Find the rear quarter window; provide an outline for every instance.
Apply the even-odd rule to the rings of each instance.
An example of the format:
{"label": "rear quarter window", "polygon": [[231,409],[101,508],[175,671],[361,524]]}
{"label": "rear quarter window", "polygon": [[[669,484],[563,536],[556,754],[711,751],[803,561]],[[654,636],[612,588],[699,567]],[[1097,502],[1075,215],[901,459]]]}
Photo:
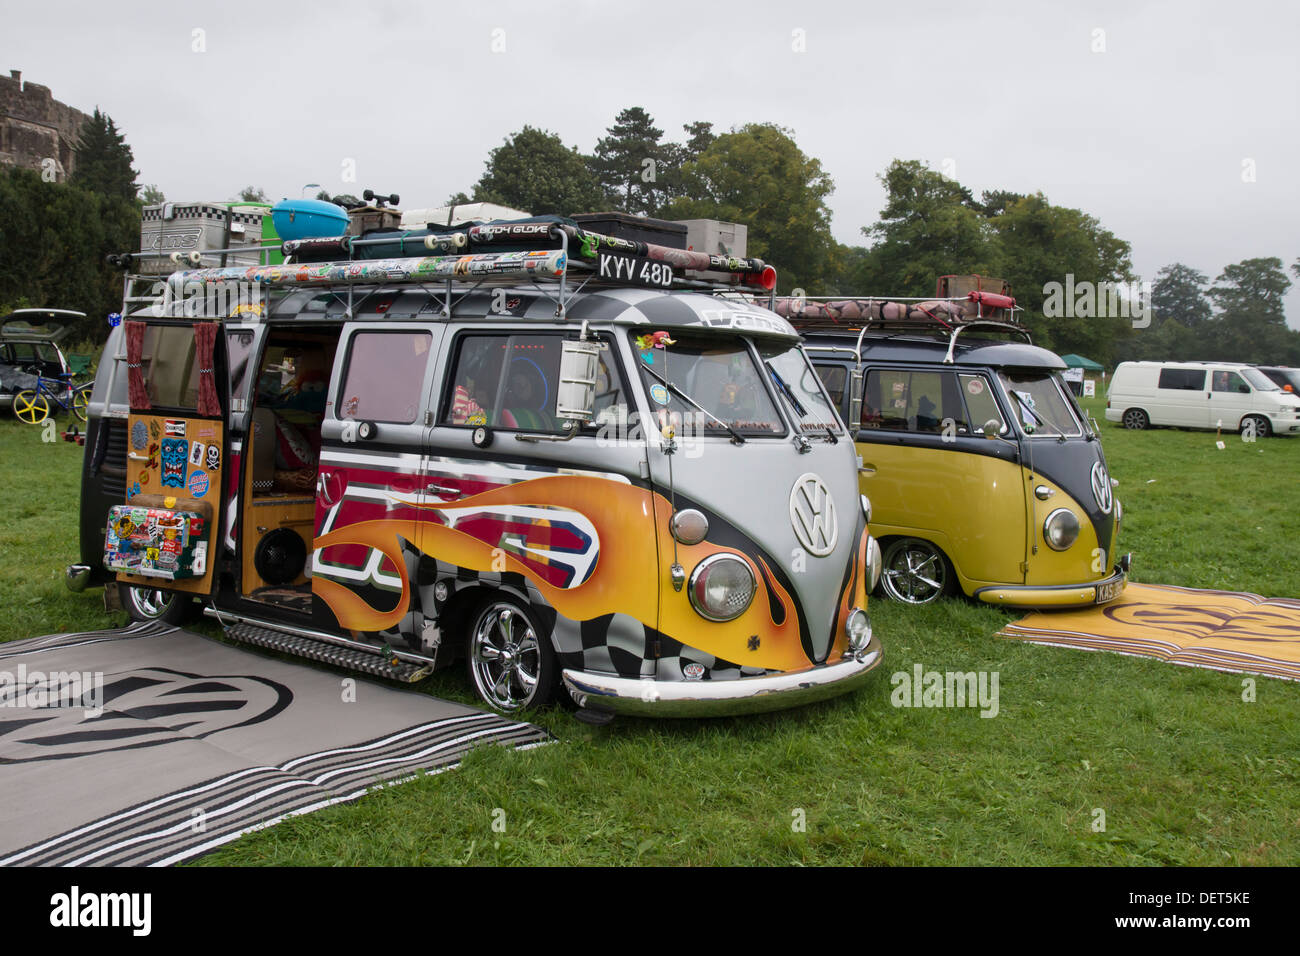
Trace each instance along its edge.
{"label": "rear quarter window", "polygon": [[1162,368],[1159,373],[1158,388],[1197,391],[1204,389],[1205,371],[1196,369]]}

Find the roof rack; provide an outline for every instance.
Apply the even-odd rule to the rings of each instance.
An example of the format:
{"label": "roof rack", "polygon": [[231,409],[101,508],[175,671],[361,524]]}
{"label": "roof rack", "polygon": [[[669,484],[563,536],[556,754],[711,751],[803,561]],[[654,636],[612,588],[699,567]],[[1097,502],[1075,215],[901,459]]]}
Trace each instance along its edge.
{"label": "roof rack", "polygon": [[[570,297],[588,285],[645,287],[663,290],[767,290],[769,304],[774,301],[776,269],[759,259],[722,256],[604,235],[562,222],[529,220],[481,224],[456,232],[407,233],[400,230],[384,235],[291,240],[278,247],[257,247],[166,253],[131,253],[109,257],[109,261],[128,272],[124,293],[124,315],[131,305],[153,303],[156,312],[166,315],[187,314],[177,308],[191,290],[248,282],[268,292],[327,290],[346,300],[347,314],[352,316],[356,288],[414,284],[443,297],[442,315],[451,316],[455,292],[462,296],[480,287],[556,281],[556,316],[564,319]],[[143,279],[156,283],[163,277],[130,274],[136,262],[163,257],[184,268],[168,276],[162,298],[134,294]],[[204,266],[205,259],[233,254],[257,257],[254,264]],[[269,261],[277,250],[286,257],[282,264]],[[700,278],[681,276],[680,270],[701,274]]]}
{"label": "roof rack", "polygon": [[929,297],[848,298],[841,296],[776,297],[770,307],[802,333],[815,332],[857,333],[856,352],[860,354],[862,343],[869,331],[931,335],[947,339],[948,347],[944,362],[952,365],[958,336],[971,331],[988,331],[1014,334],[1023,337],[1026,343],[1033,344],[1028,328],[1014,319],[1022,310],[1009,295],[974,289],[963,296]]}

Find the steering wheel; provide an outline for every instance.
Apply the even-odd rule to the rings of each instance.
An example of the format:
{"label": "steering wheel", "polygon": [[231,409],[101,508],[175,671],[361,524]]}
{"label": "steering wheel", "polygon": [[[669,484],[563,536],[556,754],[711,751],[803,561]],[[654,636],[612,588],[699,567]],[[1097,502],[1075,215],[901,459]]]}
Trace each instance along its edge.
{"label": "steering wheel", "polygon": [[511,361],[511,365],[517,362],[524,362],[531,366],[536,371],[538,379],[542,385],[542,398],[539,404],[536,406],[537,410],[546,410],[549,396],[549,385],[545,375],[535,361],[525,356],[515,356]]}

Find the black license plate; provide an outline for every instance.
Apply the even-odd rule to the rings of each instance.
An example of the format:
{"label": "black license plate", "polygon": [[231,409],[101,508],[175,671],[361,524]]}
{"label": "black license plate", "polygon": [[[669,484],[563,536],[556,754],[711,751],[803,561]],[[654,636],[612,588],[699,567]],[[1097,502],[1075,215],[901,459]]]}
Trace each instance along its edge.
{"label": "black license plate", "polygon": [[598,276],[603,279],[611,279],[637,285],[658,288],[669,288],[673,280],[673,271],[670,264],[633,255],[603,251],[598,253]]}

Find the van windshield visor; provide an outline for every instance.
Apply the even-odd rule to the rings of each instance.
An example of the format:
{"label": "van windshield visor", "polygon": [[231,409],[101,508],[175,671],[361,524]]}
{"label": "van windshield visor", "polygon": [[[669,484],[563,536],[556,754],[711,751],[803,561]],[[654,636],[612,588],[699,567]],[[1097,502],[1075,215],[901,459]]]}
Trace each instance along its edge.
{"label": "van windshield visor", "polygon": [[776,391],[783,397],[802,433],[837,435],[841,430],[836,414],[817,374],[809,363],[805,354],[798,347],[764,344],[759,346],[759,354],[770,374]]}
{"label": "van windshield visor", "polygon": [[633,334],[632,339],[643,384],[650,397],[651,408],[677,423],[678,431],[694,434],[726,434],[733,432],[740,436],[773,437],[783,435],[786,430],[774,406],[756,361],[743,341],[725,340],[674,332],[674,338],[651,345],[652,336]]}
{"label": "van windshield visor", "polygon": [[1055,375],[1039,373],[1011,373],[1001,370],[999,377],[1024,432],[1031,437],[1055,437],[1082,435],[1081,425],[1073,413],[1060,383]]}

